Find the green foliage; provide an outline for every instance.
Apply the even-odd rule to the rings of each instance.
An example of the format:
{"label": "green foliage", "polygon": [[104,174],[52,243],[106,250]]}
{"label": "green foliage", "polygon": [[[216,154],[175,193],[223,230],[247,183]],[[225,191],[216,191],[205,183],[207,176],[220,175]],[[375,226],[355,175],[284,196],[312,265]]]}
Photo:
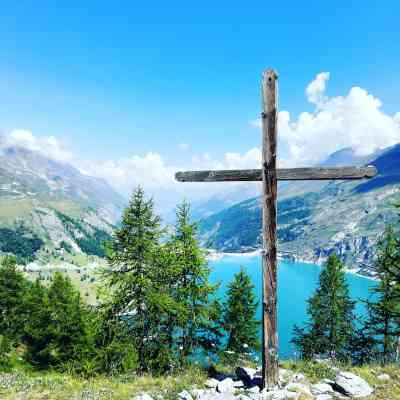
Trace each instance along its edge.
{"label": "green foliage", "polygon": [[386,363],[394,360],[396,356],[396,350],[399,343],[400,329],[400,242],[392,226],[388,227],[385,232],[379,243],[377,257],[374,268],[380,283],[372,289],[372,300],[366,301],[368,312],[368,318],[364,325],[364,332],[369,333],[365,339],[369,341],[370,349],[381,362]]}
{"label": "green foliage", "polygon": [[254,292],[254,287],[249,276],[243,266],[240,271],[234,276],[233,280],[229,285],[227,294],[228,296],[225,306],[224,315],[224,328],[228,335],[226,349],[239,354],[258,350],[260,346],[258,335],[260,325],[260,321],[256,320],[256,313],[258,305]]}
{"label": "green foliage", "polygon": [[15,229],[5,228],[0,228],[0,251],[4,253],[10,253],[16,256],[21,261],[31,261],[34,257],[37,251],[42,247],[44,243],[39,237],[22,225],[18,225]]}
{"label": "green foliage", "polygon": [[329,258],[319,277],[319,285],[315,293],[308,301],[308,313],[310,321],[305,328],[294,327],[294,337],[293,341],[299,350],[301,358],[309,359],[317,355],[326,355],[333,359],[344,360],[348,359],[349,355],[349,349],[354,330],[354,309],[355,303],[350,298],[342,263],[334,252]]}
{"label": "green foliage", "polygon": [[[163,283],[163,271],[160,264],[160,240],[162,232],[160,225],[160,218],[153,213],[153,201],[145,199],[143,190],[139,187],[133,194],[128,206],[124,212],[120,228],[116,230],[108,257],[108,261],[111,268],[105,275],[106,281],[112,291],[112,296],[108,304],[104,305],[110,312],[106,314],[109,323],[119,324],[122,318],[127,327],[127,334],[137,349],[138,356],[139,372],[145,372],[149,370],[151,361],[158,364],[159,369],[166,368],[164,350],[162,341],[165,333],[162,329],[162,325],[166,318],[166,312],[173,303],[168,295],[168,289]],[[108,340],[113,340],[112,335]]]}
{"label": "green foliage", "polygon": [[106,232],[96,228],[92,227],[93,233],[84,235],[84,236],[76,239],[77,244],[78,244],[82,251],[86,253],[86,254],[95,255],[99,257],[105,257],[106,253],[104,245],[105,242],[110,240],[111,236]]}
{"label": "green foliage", "polygon": [[[86,226],[80,221],[60,212],[61,211],[55,210],[56,214],[70,235],[71,235],[84,253],[101,257],[106,257],[105,243],[111,240],[111,237],[108,233],[93,226]],[[67,246],[66,250],[69,251]]]}
{"label": "green foliage", "polygon": [[25,325],[24,342],[27,348],[26,355],[27,360],[37,367],[42,368],[54,367],[63,369],[72,361],[83,359],[92,350],[90,340],[88,324],[88,313],[81,300],[79,292],[74,288],[70,280],[57,272],[48,290],[38,280],[32,285],[27,295],[26,304],[30,311],[29,319]]}
{"label": "green foliage", "polygon": [[180,356],[186,359],[201,348],[207,352],[217,352],[220,344],[221,336],[220,327],[221,307],[218,301],[213,297],[218,286],[210,284],[209,277],[211,270],[207,263],[204,252],[199,246],[197,239],[198,224],[190,221],[190,206],[184,201],[177,209],[176,214],[177,220],[174,234],[170,242],[170,249],[174,256],[175,276],[174,280],[176,286],[173,295],[180,309],[179,319],[175,322],[179,327],[179,339]]}
{"label": "green foliage", "polygon": [[21,272],[17,269],[15,256],[6,256],[1,260],[0,267],[0,333],[3,337],[3,344],[7,341],[11,344],[18,343],[22,335],[24,320],[26,313],[24,303],[24,299],[27,286],[27,282]]}

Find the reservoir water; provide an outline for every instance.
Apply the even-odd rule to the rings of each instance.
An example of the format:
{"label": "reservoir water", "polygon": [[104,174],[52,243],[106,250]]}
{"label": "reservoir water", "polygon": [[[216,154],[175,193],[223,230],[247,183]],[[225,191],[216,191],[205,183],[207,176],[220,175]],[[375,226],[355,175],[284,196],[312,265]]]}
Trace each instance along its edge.
{"label": "reservoir water", "polygon": [[[312,264],[281,260],[278,269],[278,314],[279,350],[280,358],[292,358],[296,356],[294,346],[290,343],[294,324],[303,325],[307,318],[306,314],[307,300],[313,293],[317,285],[320,271],[322,267]],[[226,255],[218,260],[209,260],[212,268],[211,281],[221,283],[219,294],[222,299],[226,293],[227,286],[241,266],[245,267],[250,275],[259,299],[261,295],[261,258],[256,255]],[[351,297],[357,301],[356,312],[359,316],[366,312],[363,304],[358,300],[370,298],[370,290],[376,283],[372,280],[352,274],[345,274],[348,283]],[[261,317],[261,307],[259,307],[259,320]]]}

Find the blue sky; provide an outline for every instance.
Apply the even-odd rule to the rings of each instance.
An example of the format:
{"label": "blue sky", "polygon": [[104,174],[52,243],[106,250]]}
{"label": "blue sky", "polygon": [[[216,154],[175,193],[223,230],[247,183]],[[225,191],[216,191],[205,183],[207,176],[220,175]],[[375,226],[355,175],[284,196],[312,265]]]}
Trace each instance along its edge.
{"label": "blue sky", "polygon": [[[88,167],[89,160],[106,160],[122,168],[120,161],[132,157],[139,159],[149,153],[156,154],[166,169],[178,166],[193,167],[198,165],[223,163],[227,152],[244,153],[259,146],[260,132],[255,128],[259,110],[259,84],[261,71],[268,66],[276,67],[280,77],[280,109],[289,111],[291,123],[299,123],[298,114],[307,111],[312,117],[323,107],[307,98],[305,90],[320,72],[330,72],[319,80],[324,87],[316,89],[323,100],[347,97],[352,87],[359,87],[381,101],[379,112],[387,118],[394,118],[393,126],[387,126],[389,140],[370,146],[391,144],[398,133],[395,115],[399,111],[400,75],[400,1],[274,2],[235,2],[229,1],[175,2],[97,1],[11,1],[3,2],[0,18],[0,89],[2,96],[0,111],[0,130],[5,136],[16,130],[30,131],[35,138],[54,137],[66,150],[72,161]],[[281,145],[282,158],[295,158],[296,149],[287,150],[288,142]],[[297,146],[310,145],[310,154],[319,146],[318,138]],[[344,106],[354,110],[354,102],[349,100]],[[331,102],[326,111],[336,115]],[[365,101],[361,100],[355,108],[363,109]],[[296,135],[286,134],[287,141]],[[128,181],[123,190],[133,183]]]}

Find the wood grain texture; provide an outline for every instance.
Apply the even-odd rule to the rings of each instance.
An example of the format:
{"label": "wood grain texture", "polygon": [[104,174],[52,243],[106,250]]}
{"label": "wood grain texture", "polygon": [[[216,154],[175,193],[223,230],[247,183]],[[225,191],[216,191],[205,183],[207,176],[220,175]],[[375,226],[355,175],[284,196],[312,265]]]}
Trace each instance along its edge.
{"label": "wood grain texture", "polygon": [[263,238],[262,267],[263,292],[262,297],[263,322],[262,347],[262,370],[263,386],[269,390],[277,387],[279,375],[278,360],[277,308],[277,249],[276,244],[277,236],[276,232],[277,218],[277,180],[276,161],[277,139],[277,119],[278,111],[277,106],[278,87],[276,71],[269,69],[263,73],[261,89],[262,93],[262,182],[262,234]]}
{"label": "wood grain texture", "polygon": [[[354,179],[371,178],[377,174],[377,170],[374,166],[358,167],[351,166],[347,167],[321,167],[305,168],[277,169],[277,180],[350,180]],[[194,171],[177,172],[175,175],[176,180],[182,182],[207,182],[252,181],[262,181],[262,169],[248,169],[246,170],[216,170]]]}

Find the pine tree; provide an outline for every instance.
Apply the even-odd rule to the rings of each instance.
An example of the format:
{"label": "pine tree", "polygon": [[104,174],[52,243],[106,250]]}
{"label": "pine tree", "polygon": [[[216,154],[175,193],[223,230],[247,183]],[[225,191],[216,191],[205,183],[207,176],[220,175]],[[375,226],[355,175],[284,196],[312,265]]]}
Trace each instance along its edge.
{"label": "pine tree", "polygon": [[204,251],[200,248],[197,238],[198,224],[190,221],[190,205],[185,201],[177,207],[175,232],[170,245],[175,256],[176,276],[176,286],[175,295],[177,304],[182,308],[176,324],[180,327],[179,338],[179,346],[182,359],[186,359],[201,348],[207,352],[215,350],[219,347],[221,335],[219,327],[220,313],[220,307],[215,296],[218,285],[211,284],[209,280],[211,270],[208,265]]}
{"label": "pine tree", "polygon": [[394,231],[393,227],[388,227],[378,245],[378,253],[374,268],[380,282],[372,290],[372,300],[367,301],[368,319],[365,325],[365,330],[369,330],[371,338],[374,338],[375,346],[383,364],[395,359],[397,340],[400,334],[400,279],[400,243]]}
{"label": "pine tree", "polygon": [[124,324],[126,333],[136,348],[138,354],[139,372],[143,373],[153,368],[162,369],[169,363],[169,352],[165,353],[163,330],[160,325],[164,323],[171,304],[168,288],[164,281],[165,275],[163,269],[163,251],[160,241],[162,233],[159,217],[154,214],[153,200],[146,200],[142,187],[138,187],[134,192],[130,201],[124,212],[120,228],[116,230],[108,256],[108,262],[111,268],[106,274],[106,282],[112,293],[111,300],[102,307],[108,309],[108,323],[116,325]]}
{"label": "pine tree", "polygon": [[254,286],[251,282],[250,276],[247,274],[246,270],[242,267],[239,272],[235,274],[233,280],[229,285],[227,295],[228,297],[224,309],[224,328],[228,335],[228,338],[226,346],[227,350],[233,351],[238,354],[258,350],[260,346],[259,339],[259,335],[260,321],[256,320],[256,315],[258,304],[254,292]]}
{"label": "pine tree", "polygon": [[24,341],[27,347],[26,358],[33,364],[40,368],[46,368],[50,367],[65,368],[70,364],[84,359],[92,350],[92,345],[90,341],[87,316],[87,311],[81,300],[80,294],[73,286],[69,278],[64,276],[60,273],[56,273],[48,290],[37,281],[33,284],[26,297],[26,305],[29,309],[30,315],[25,325]]}
{"label": "pine tree", "polygon": [[24,304],[24,300],[28,283],[21,272],[17,268],[15,256],[6,256],[1,260],[0,269],[0,335],[7,339],[10,344],[17,344],[22,336],[24,321],[26,314]]}
{"label": "pine tree", "polygon": [[343,265],[339,258],[333,253],[329,258],[320,275],[319,280],[319,285],[315,293],[308,301],[308,307],[307,311],[310,321],[305,328],[300,328],[295,325],[293,342],[300,351],[301,357],[306,359],[311,358],[316,355],[327,355],[333,359],[347,359],[349,356],[349,350],[354,330],[354,310],[355,302],[350,299],[348,287],[343,269]]}

